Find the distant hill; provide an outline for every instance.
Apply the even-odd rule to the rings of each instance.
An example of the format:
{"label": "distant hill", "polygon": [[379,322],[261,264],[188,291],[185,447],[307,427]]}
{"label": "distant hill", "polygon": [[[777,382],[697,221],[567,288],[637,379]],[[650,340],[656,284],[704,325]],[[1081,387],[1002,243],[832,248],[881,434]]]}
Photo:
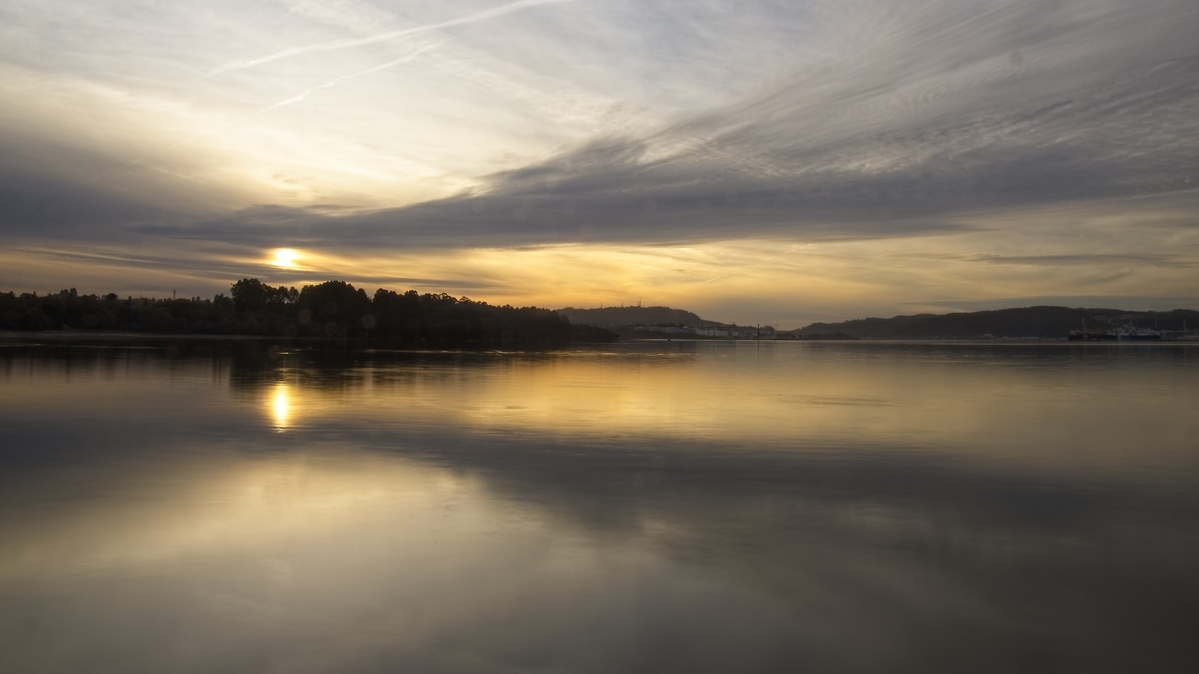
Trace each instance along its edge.
{"label": "distant hill", "polygon": [[1158,328],[1164,330],[1180,330],[1184,328],[1199,328],[1199,311],[1181,309],[1165,312],[1143,312],[1112,309],[1092,309],[1049,306],[944,314],[923,314],[882,318],[868,318],[835,323],[815,323],[791,332],[797,337],[806,338],[841,333],[864,339],[975,339],[987,336],[1002,338],[1064,338],[1069,331],[1083,328],[1102,329],[1128,326]]}
{"label": "distant hill", "polygon": [[653,307],[610,307],[594,309],[585,309],[569,307],[557,310],[558,314],[567,317],[572,324],[611,327],[674,325],[701,327],[716,325],[714,321],[706,321],[690,311],[658,306]]}

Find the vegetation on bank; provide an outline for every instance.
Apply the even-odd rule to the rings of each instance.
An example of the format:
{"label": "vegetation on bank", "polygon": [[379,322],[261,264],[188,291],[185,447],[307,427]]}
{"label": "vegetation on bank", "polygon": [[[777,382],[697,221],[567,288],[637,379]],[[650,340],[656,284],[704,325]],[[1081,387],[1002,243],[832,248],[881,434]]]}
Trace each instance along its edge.
{"label": "vegetation on bank", "polygon": [[937,315],[927,314],[853,320],[840,323],[815,323],[790,333],[799,338],[815,338],[822,335],[842,334],[863,339],[949,339],[1012,338],[1064,339],[1070,331],[1086,327],[1092,329],[1112,329],[1132,327],[1177,331],[1199,328],[1199,312],[1181,309],[1157,312],[1074,308],[1051,306],[1031,307]]}
{"label": "vegetation on bank", "polygon": [[[696,335],[708,326],[729,328],[686,311],[664,307],[632,307],[552,310],[533,307],[497,306],[451,295],[377,289],[372,297],[363,289],[338,280],[300,288],[267,285],[256,279],[242,279],[214,298],[155,299],[78,294],[74,288],[47,295],[0,293],[0,331],[60,331],[219,335],[369,340],[389,345],[420,348],[450,345],[487,348],[514,346],[556,346],[574,342],[616,341],[618,330],[633,338],[644,336],[642,330]],[[816,323],[788,332],[770,332],[770,339],[892,339],[1065,338],[1068,332],[1082,328],[1105,330],[1132,327],[1178,331],[1199,329],[1199,312],[1191,310],[1152,312],[1039,306],[1003,310],[858,319],[839,323]]]}
{"label": "vegetation on bank", "polygon": [[74,288],[49,295],[0,293],[0,330],[31,331],[59,330],[108,331],[161,334],[249,335],[335,339],[379,340],[389,344],[414,346],[464,344],[488,347],[523,345],[556,346],[575,341],[611,341],[617,335],[591,326],[577,326],[551,310],[533,307],[494,306],[464,297],[409,291],[401,293],[380,288],[370,297],[365,290],[338,280],[302,287],[273,287],[256,279],[243,279],[232,284],[229,295],[219,294],[210,300],[197,297],[181,299],[120,298],[112,293],[103,296],[78,294]]}
{"label": "vegetation on bank", "polygon": [[722,325],[718,322],[704,320],[692,312],[680,309],[658,306],[649,307],[627,306],[590,309],[570,307],[559,309],[558,313],[569,318],[572,323],[605,326],[629,327],[634,326],[683,326],[696,328]]}

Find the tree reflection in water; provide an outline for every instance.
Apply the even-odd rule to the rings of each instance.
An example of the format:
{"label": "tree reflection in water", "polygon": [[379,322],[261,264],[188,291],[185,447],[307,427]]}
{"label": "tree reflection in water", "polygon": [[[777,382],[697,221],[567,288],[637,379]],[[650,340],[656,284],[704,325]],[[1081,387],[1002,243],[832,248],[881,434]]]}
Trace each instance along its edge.
{"label": "tree reflection in water", "polygon": [[1025,671],[1188,671],[1199,587],[1192,571],[1199,558],[1191,383],[1197,366],[1192,350],[908,345],[617,345],[600,350],[532,353],[324,353],[257,342],[236,347],[191,345],[129,349],[6,349],[0,377],[0,506],[0,666],[11,671],[551,671],[959,671],[980,666]]}

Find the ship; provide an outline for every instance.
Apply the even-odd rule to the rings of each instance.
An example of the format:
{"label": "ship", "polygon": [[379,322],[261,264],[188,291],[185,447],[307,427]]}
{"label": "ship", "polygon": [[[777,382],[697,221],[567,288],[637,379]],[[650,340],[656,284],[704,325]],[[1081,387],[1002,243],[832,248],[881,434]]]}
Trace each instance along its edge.
{"label": "ship", "polygon": [[1085,320],[1082,321],[1082,330],[1072,330],[1068,332],[1067,338],[1071,341],[1116,341],[1118,338],[1116,333],[1106,329],[1088,329]]}
{"label": "ship", "polygon": [[1067,338],[1071,341],[1115,341],[1119,338],[1117,333],[1108,330],[1092,329],[1084,328],[1080,330],[1072,330],[1068,332]]}

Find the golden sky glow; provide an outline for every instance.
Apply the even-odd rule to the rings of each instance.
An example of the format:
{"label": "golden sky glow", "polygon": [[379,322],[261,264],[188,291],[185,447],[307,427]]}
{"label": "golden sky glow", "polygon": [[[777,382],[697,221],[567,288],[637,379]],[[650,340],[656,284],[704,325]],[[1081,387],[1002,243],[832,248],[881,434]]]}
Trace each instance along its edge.
{"label": "golden sky glow", "polygon": [[281,248],[275,250],[273,254],[274,255],[272,265],[283,268],[295,268],[300,257],[298,252],[289,248]]}

